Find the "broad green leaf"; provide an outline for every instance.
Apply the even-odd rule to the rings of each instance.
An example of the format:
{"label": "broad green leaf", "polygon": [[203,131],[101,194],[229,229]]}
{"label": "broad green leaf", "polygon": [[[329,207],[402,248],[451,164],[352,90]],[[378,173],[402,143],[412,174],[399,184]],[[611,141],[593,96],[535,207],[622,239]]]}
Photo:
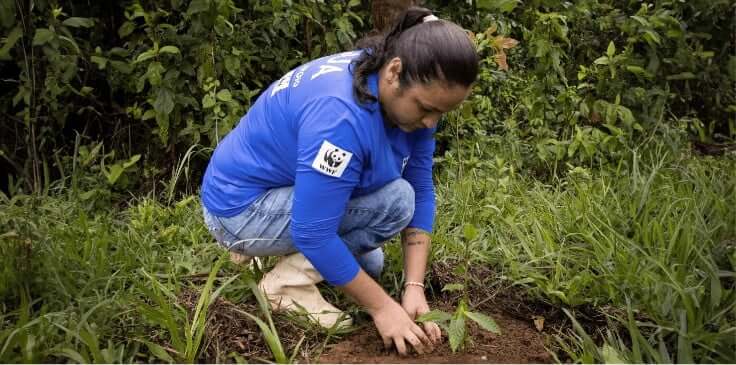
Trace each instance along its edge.
{"label": "broad green leaf", "polygon": [[169,45],[170,46],[165,46],[160,49],[159,52],[160,53],[180,54],[180,51],[178,47]]}
{"label": "broad green leaf", "polygon": [[136,58],[135,63],[141,62],[152,58],[156,56],[156,50],[154,49],[150,49],[142,53]]}
{"label": "broad green leaf", "polygon": [[149,109],[143,114],[142,119],[143,120],[149,120],[155,118],[156,114],[156,111],[153,109]]}
{"label": "broad green leaf", "polygon": [[648,78],[652,78],[650,77],[654,76],[643,68],[638,66],[628,65],[630,66],[626,66],[627,71],[628,71],[637,75],[643,76]]}
{"label": "broad green leaf", "polygon": [[211,94],[207,93],[209,94],[205,94],[202,100],[202,107],[206,109],[212,108],[216,103],[216,101],[214,97]]}
{"label": "broad green leaf", "polygon": [[76,17],[70,17],[63,21],[62,24],[66,26],[77,28],[81,27],[88,28],[94,26],[94,23],[93,19],[88,18]]}
{"label": "broad green leaf", "polygon": [[234,77],[238,77],[240,73],[240,58],[235,56],[230,55],[226,55],[225,58],[224,62],[226,71],[232,76]]}
{"label": "broad green leaf", "polygon": [[608,57],[604,56],[602,56],[594,61],[594,64],[603,65],[608,65],[610,62]]}
{"label": "broad green leaf", "polygon": [[114,185],[120,177],[124,171],[124,169],[122,165],[118,163],[119,164],[114,164],[110,166],[108,171],[105,173],[107,180],[107,181],[110,185]]}
{"label": "broad green leaf", "polygon": [[651,26],[649,21],[642,17],[634,15],[630,17],[635,20],[645,27],[649,27]]}
{"label": "broad green leaf", "polygon": [[501,331],[496,322],[490,317],[484,314],[475,312],[465,311],[465,315],[470,319],[476,322],[480,326],[487,331],[495,333],[500,335]]}
{"label": "broad green leaf", "polygon": [[464,341],[466,328],[465,327],[465,317],[461,314],[455,314],[451,320],[448,330],[448,335],[451,348],[453,352],[456,352]]}
{"label": "broad green leaf", "polygon": [[122,24],[118,30],[118,34],[121,39],[126,37],[129,35],[134,31],[136,27],[135,23],[130,21],[127,21]]}
{"label": "broad green leaf", "polygon": [[655,32],[650,30],[645,30],[644,33],[643,37],[649,44],[654,45],[654,44],[659,45],[661,44],[661,38],[658,33]]}
{"label": "broad green leaf", "polygon": [[154,109],[159,113],[167,115],[173,111],[175,105],[174,102],[174,97],[171,91],[168,88],[162,87],[157,90],[156,94],[156,98],[153,104]]}
{"label": "broad green leaf", "polygon": [[40,28],[38,29],[37,29],[33,39],[32,44],[34,46],[39,46],[48,43],[54,37],[55,33],[50,30],[46,28]]}
{"label": "broad green leaf", "polygon": [[223,89],[219,91],[218,91],[216,95],[217,99],[224,102],[228,102],[232,100],[232,96],[229,90],[230,89]]}
{"label": "broad green leaf", "polygon": [[145,75],[149,82],[153,86],[160,86],[162,79],[162,75],[165,71],[164,66],[159,62],[155,61],[150,63],[148,67]]}
{"label": "broad green leaf", "polygon": [[106,68],[108,60],[107,58],[94,55],[90,57],[90,61],[94,63],[98,66],[98,69],[103,70]]}
{"label": "broad green leaf", "polygon": [[437,310],[433,310],[420,316],[415,320],[418,322],[446,322],[452,319],[452,315],[443,311]]}

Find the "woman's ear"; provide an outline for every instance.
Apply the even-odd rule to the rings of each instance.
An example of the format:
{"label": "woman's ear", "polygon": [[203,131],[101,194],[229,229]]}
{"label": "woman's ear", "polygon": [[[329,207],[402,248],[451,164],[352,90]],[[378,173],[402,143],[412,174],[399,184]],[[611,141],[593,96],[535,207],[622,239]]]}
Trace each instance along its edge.
{"label": "woman's ear", "polygon": [[387,69],[387,80],[390,85],[395,86],[399,86],[400,76],[403,65],[401,59],[398,57],[394,57],[389,61]]}

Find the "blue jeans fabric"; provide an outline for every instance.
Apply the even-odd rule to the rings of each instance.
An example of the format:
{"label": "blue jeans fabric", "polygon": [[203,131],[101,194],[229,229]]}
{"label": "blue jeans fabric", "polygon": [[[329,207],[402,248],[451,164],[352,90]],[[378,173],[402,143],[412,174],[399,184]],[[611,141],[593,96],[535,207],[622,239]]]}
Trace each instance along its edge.
{"label": "blue jeans fabric", "polygon": [[[409,224],[414,214],[414,189],[405,179],[397,179],[370,194],[352,199],[348,202],[345,213],[338,230],[338,234],[356,258],[362,269],[375,278],[379,277],[384,265],[383,243],[395,236]],[[219,217],[212,214],[203,206],[204,222],[219,244],[230,251],[249,256],[282,256],[298,252],[292,241],[289,226],[291,217],[293,196],[293,186],[270,189],[255,201],[243,212],[233,217]]]}

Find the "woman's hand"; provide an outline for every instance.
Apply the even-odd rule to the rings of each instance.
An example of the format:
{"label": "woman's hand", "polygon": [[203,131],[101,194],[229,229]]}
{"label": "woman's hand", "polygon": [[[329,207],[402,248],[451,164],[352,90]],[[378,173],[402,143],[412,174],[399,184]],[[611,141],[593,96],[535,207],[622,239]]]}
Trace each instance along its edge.
{"label": "woman's hand", "polygon": [[398,303],[391,299],[384,304],[376,311],[371,313],[376,327],[386,347],[390,347],[393,342],[401,355],[407,355],[407,349],[406,342],[412,345],[418,354],[422,354],[433,351],[432,342],[421,328],[411,319],[407,313]]}
{"label": "woman's hand", "polygon": [[420,327],[410,318],[406,311],[377,284],[364,270],[360,269],[358,274],[353,280],[342,287],[345,292],[366,308],[372,317],[385,346],[389,348],[393,342],[401,355],[407,355],[407,346],[405,342],[409,342],[420,355],[432,347],[431,341]]}
{"label": "woman's hand", "polygon": [[[410,285],[405,288],[402,298],[402,306],[410,318],[414,320],[418,317],[430,311],[424,292],[424,288],[418,286]],[[424,322],[423,325],[425,332],[431,341],[434,346],[439,343],[441,339],[441,332],[439,326],[433,322]]]}

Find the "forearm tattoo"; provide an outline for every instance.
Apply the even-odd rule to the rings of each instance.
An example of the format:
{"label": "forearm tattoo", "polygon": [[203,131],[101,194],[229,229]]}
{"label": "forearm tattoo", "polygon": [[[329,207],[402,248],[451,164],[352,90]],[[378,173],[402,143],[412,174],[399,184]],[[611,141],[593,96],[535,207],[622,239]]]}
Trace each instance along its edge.
{"label": "forearm tattoo", "polygon": [[426,244],[428,242],[427,237],[421,234],[425,234],[427,233],[419,229],[408,229],[403,233],[402,241],[408,246],[414,246]]}

